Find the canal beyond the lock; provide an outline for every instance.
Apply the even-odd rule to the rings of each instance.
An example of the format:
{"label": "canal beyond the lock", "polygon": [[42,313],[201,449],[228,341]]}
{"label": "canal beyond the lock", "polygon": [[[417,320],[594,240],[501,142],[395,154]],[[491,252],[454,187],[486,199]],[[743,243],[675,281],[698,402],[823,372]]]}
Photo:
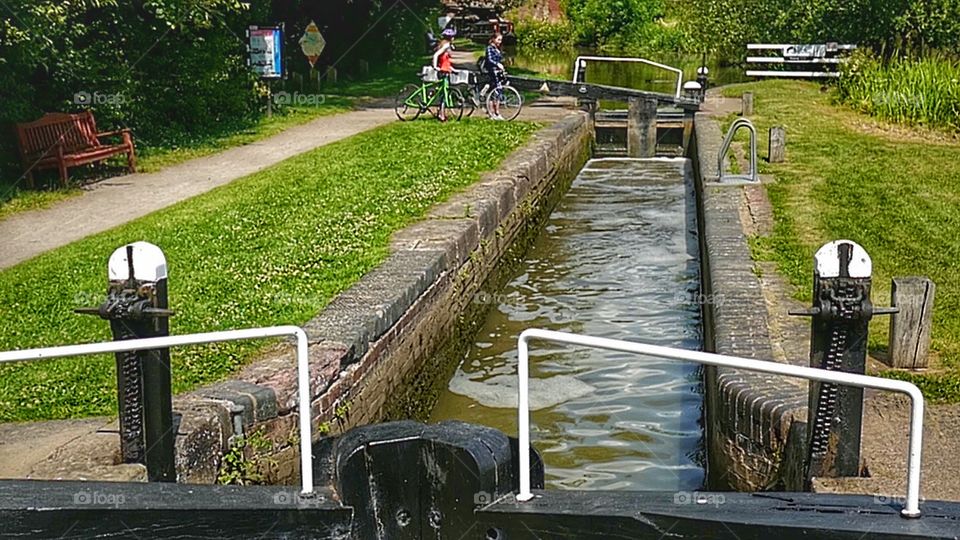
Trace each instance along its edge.
{"label": "canal beyond the lock", "polygon": [[[689,159],[597,159],[589,161],[558,205],[511,282],[501,291],[484,291],[474,301],[492,304],[487,318],[432,414],[431,421],[455,419],[496,427],[515,437],[517,422],[517,336],[526,328],[542,328],[691,349],[701,349],[700,272],[693,176]],[[630,490],[694,490],[704,485],[701,374],[697,365],[597,350],[585,350],[534,341],[531,350],[532,441],[545,460],[547,488]]]}

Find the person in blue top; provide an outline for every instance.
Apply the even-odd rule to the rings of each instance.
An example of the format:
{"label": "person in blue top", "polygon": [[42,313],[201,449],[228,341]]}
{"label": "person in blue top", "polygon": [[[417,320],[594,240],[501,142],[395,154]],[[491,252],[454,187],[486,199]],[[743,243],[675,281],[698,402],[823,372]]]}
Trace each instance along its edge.
{"label": "person in blue top", "polygon": [[[496,34],[489,40],[485,55],[486,59],[485,66],[485,70],[492,86],[492,92],[496,92],[498,97],[502,99],[503,93],[502,91],[503,85],[502,75],[504,71],[503,60],[503,54],[501,50],[503,39],[502,34]],[[499,100],[493,100],[493,110],[489,112],[491,118],[497,120],[504,120],[499,111]]]}

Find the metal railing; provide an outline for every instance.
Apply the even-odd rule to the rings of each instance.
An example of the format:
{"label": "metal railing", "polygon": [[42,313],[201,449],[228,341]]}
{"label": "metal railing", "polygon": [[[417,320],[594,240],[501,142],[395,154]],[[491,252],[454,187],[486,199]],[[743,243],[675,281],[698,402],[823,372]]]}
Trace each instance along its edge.
{"label": "metal railing", "polygon": [[529,375],[529,341],[534,339],[676,360],[694,362],[701,364],[796,377],[816,381],[903,393],[911,398],[911,415],[909,441],[906,506],[900,511],[902,516],[910,518],[920,518],[919,501],[924,400],[920,390],[913,384],[902,381],[759,360],[658,346],[620,340],[593,337],[539,329],[528,329],[521,333],[518,342],[518,416],[520,487],[516,499],[521,502],[532,500],[530,465],[530,424],[528,379]]}
{"label": "metal railing", "polygon": [[13,362],[42,360],[74,356],[124,352],[220,342],[248,340],[291,336],[296,338],[298,378],[298,394],[299,410],[302,495],[310,495],[314,492],[312,464],[312,439],[307,335],[299,326],[279,326],[275,327],[235,330],[110,342],[63,346],[0,352],[0,364]]}
{"label": "metal railing", "polygon": [[[722,183],[727,182],[746,182],[755,183],[759,182],[757,142],[757,132],[755,127],[749,119],[743,118],[739,118],[733,122],[726,135],[722,143],[718,159],[718,181]],[[746,128],[749,132],[749,159],[750,169],[747,174],[734,175],[725,173],[727,157],[735,136],[741,128]]]}
{"label": "metal railing", "polygon": [[677,81],[676,85],[675,98],[679,100],[681,96],[683,71],[681,69],[642,58],[634,57],[617,57],[595,56],[578,56],[575,61],[573,79],[573,83],[580,83],[580,79],[581,65],[587,61],[601,61],[622,62],[641,63],[673,72],[677,74]]}

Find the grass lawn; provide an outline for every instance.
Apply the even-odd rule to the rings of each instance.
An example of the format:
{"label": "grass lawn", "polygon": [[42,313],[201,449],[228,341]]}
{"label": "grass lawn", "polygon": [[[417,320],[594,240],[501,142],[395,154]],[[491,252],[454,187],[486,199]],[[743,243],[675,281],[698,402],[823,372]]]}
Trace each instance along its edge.
{"label": "grass lawn", "polygon": [[0,204],[0,220],[16,213],[44,208],[61,201],[81,194],[83,192],[78,188],[66,188],[68,189],[50,190],[30,190],[14,191],[9,194],[9,199],[5,202]]}
{"label": "grass lawn", "polygon": [[[170,265],[171,305],[178,313],[171,323],[175,334],[304,322],[387,256],[390,233],[422,217],[430,206],[478,179],[481,172],[493,169],[537,128],[537,124],[472,121],[444,124],[428,120],[388,125],[320,148],[128,224],[53,251],[0,273],[0,350],[109,340],[108,324],[98,318],[73,314],[73,308],[99,304],[106,289],[105,263],[112,250],[131,241],[146,240],[163,247]],[[113,414],[117,405],[113,357],[98,356],[0,366],[0,421],[51,419]],[[222,378],[239,368],[261,344],[217,344],[173,351],[174,390],[180,392]]]}
{"label": "grass lawn", "polygon": [[263,117],[254,125],[244,129],[179,147],[167,147],[143,148],[138,158],[138,171],[143,172],[154,172],[166,167],[219,152],[227,149],[252,143],[278,134],[285,130],[305,123],[320,117],[348,111],[352,108],[351,100],[342,97],[326,96],[324,104],[316,106],[290,106],[284,107],[269,118]]}
{"label": "grass lawn", "polygon": [[[189,160],[213,154],[229,148],[248,144],[277,134],[286,129],[305,123],[318,117],[346,111],[352,107],[352,99],[330,96],[322,105],[310,107],[284,107],[280,113],[268,118],[264,117],[255,123],[242,129],[183,143],[181,146],[148,146],[136,138],[139,172],[153,172]],[[0,181],[0,220],[19,212],[43,208],[81,193],[77,188],[45,190],[30,190],[20,189],[16,180],[11,178],[7,181]],[[38,174],[38,184],[46,179],[53,183],[57,182],[54,172],[46,170]],[[125,156],[108,162],[117,164],[117,174],[125,174]],[[75,175],[83,169],[76,168],[71,170],[71,175]],[[96,169],[100,174],[104,170],[102,165],[96,165]],[[20,186],[26,181],[21,179]]]}
{"label": "grass lawn", "polygon": [[[934,321],[931,370],[917,375],[889,369],[884,375],[914,381],[931,400],[960,402],[960,272],[956,272],[960,251],[960,142],[949,134],[911,130],[873,120],[834,103],[829,93],[823,93],[816,84],[788,81],[768,81],[728,87],[723,94],[736,97],[744,91],[755,91],[755,122],[760,133],[759,147],[765,150],[768,127],[777,124],[787,127],[787,163],[773,165],[761,162],[761,172],[776,175],[777,182],[766,187],[774,208],[775,226],[772,236],[752,239],[754,257],[777,262],[780,271],[796,285],[798,297],[810,301],[814,251],[822,244],[839,238],[859,242],[872,257],[874,270],[873,299],[876,305],[888,305],[892,277],[918,275],[930,277],[937,285]],[[877,317],[871,325],[870,351],[883,353],[887,346],[889,317]]]}

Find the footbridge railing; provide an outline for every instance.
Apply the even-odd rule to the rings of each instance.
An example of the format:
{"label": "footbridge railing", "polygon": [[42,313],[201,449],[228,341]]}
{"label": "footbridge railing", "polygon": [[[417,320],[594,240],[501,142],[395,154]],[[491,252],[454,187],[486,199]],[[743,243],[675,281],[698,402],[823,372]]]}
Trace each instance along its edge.
{"label": "footbridge railing", "polygon": [[626,101],[632,98],[643,98],[655,99],[660,106],[676,107],[689,111],[698,111],[701,104],[699,98],[673,95],[664,93],[638,90],[613,86],[581,82],[575,82],[525,76],[509,75],[510,84],[520,90],[542,93],[546,95],[574,97],[579,99],[597,101],[601,100]]}
{"label": "footbridge railing", "polygon": [[314,491],[312,460],[312,431],[310,409],[311,402],[308,356],[308,339],[303,329],[295,326],[276,326],[278,327],[257,328],[117,341],[0,352],[0,364],[27,361],[33,361],[76,356],[148,350],[179,346],[195,345],[222,342],[284,337],[296,337],[296,348],[298,377],[298,408],[300,435],[301,481],[301,494],[310,496]]}
{"label": "footbridge railing", "polygon": [[[677,107],[688,110],[698,110],[700,106],[700,95],[683,95],[683,71],[678,68],[643,58],[633,57],[578,56],[574,64],[573,81],[550,80],[541,78],[510,76],[511,84],[522,90],[537,91],[550,95],[567,96],[596,101],[602,100],[625,101],[631,98],[654,99],[662,106]],[[583,80],[587,61],[598,62],[618,62],[643,64],[667,71],[676,76],[675,92],[671,94],[660,92],[645,91],[614,86],[588,83]]]}
{"label": "footbridge railing", "polygon": [[921,513],[919,506],[923,418],[924,410],[924,400],[921,392],[915,385],[902,381],[795,365],[651,345],[641,343],[538,329],[529,329],[521,333],[518,342],[518,394],[519,468],[519,492],[515,498],[522,503],[533,498],[530,470],[530,448],[529,373],[529,341],[538,340],[650,356],[660,358],[794,377],[815,381],[895,392],[905,394],[911,399],[911,414],[909,438],[906,505],[901,511],[902,517],[919,518]]}
{"label": "footbridge railing", "polygon": [[586,61],[603,62],[614,62],[639,63],[661,69],[676,74],[676,90],[674,96],[678,101],[681,98],[683,73],[681,69],[649,60],[644,58],[636,57],[616,57],[594,56],[578,56],[575,62],[574,67],[573,82],[585,82],[581,80],[586,71]]}

